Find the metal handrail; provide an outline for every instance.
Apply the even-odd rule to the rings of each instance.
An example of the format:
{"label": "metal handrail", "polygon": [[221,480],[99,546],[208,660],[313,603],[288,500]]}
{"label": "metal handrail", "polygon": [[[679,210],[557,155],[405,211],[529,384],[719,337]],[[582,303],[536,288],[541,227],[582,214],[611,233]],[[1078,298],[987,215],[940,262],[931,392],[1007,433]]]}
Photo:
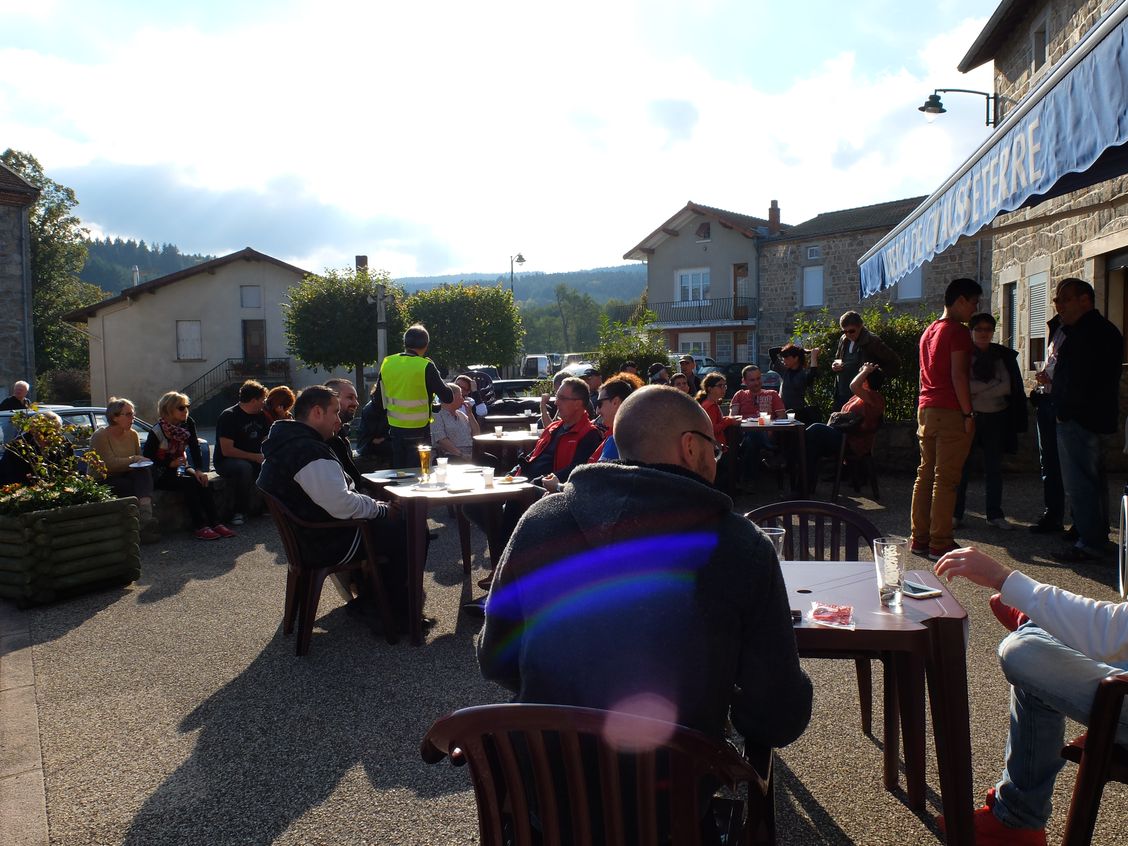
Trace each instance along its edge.
{"label": "metal handrail", "polygon": [[[751,321],[756,319],[758,313],[756,297],[730,297],[688,302],[679,301],[655,302],[648,302],[646,307],[657,315],[657,323],[688,323],[708,321]],[[615,322],[628,322],[637,311],[638,304],[609,307],[608,312],[609,319]]]}
{"label": "metal handrail", "polygon": [[195,380],[180,391],[192,399],[197,405],[209,399],[234,382],[257,377],[264,378],[290,380],[290,358],[281,357],[260,359],[228,358]]}

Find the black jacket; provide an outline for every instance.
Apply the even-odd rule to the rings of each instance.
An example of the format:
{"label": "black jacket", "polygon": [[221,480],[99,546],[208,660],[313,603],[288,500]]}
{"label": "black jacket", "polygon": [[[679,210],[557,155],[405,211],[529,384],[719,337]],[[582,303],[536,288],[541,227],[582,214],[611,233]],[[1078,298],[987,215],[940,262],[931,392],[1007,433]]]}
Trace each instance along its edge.
{"label": "black jacket", "polygon": [[1122,333],[1094,308],[1082,316],[1072,325],[1063,326],[1065,340],[1059,352],[1053,377],[1052,390],[1058,421],[1073,421],[1095,434],[1111,434],[1119,429],[1119,389],[1124,351]]}

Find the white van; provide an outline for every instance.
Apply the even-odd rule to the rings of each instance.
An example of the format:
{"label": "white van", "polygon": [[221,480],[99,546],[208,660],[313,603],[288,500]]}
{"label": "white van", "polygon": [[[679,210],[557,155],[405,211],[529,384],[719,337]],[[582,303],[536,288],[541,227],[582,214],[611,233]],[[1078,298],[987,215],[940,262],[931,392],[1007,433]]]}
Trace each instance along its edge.
{"label": "white van", "polygon": [[555,369],[551,357],[547,354],[534,354],[525,356],[521,371],[522,378],[545,379],[552,375]]}

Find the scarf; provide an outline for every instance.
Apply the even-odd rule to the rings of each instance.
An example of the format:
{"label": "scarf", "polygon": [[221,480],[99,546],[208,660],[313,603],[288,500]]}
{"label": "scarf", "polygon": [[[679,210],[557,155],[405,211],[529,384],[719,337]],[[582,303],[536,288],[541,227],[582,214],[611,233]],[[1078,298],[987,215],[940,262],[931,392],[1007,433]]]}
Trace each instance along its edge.
{"label": "scarf", "polygon": [[161,418],[153,431],[157,434],[159,444],[158,451],[158,458],[165,462],[173,460],[184,456],[187,443],[190,437],[190,432],[184,427]]}

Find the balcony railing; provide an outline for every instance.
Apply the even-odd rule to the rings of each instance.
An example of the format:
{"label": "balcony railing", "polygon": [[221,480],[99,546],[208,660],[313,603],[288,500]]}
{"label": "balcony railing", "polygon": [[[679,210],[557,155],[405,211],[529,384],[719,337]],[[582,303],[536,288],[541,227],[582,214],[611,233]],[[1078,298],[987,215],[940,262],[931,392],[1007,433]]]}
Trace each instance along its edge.
{"label": "balcony railing", "polygon": [[[656,313],[658,324],[681,323],[739,322],[756,320],[757,314],[757,299],[750,297],[738,297],[686,302],[681,301],[648,303],[648,309]],[[614,322],[629,322],[637,312],[638,305],[622,305],[609,308],[609,318]]]}

